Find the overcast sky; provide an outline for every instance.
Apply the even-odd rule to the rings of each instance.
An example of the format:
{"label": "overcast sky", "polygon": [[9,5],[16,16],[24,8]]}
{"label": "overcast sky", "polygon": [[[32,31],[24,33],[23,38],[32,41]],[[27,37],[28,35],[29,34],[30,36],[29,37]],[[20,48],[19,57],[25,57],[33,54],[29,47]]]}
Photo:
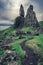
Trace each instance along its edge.
{"label": "overcast sky", "polygon": [[[27,9],[31,3],[34,7],[34,12],[35,10],[36,14],[38,21],[39,21],[43,20],[43,0],[0,0],[0,23],[12,23],[8,20],[14,20],[16,16],[17,17],[19,14],[19,9],[21,4],[23,4],[25,11],[26,14]],[[2,28],[4,27],[0,27],[0,29]],[[6,20],[8,21],[5,21]]]}

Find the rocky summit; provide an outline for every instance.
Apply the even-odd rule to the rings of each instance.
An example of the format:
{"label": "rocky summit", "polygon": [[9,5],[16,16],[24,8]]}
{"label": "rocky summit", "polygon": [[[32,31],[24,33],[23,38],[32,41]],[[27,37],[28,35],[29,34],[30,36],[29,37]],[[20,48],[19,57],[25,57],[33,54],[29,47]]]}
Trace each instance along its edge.
{"label": "rocky summit", "polygon": [[18,16],[15,20],[14,26],[17,28],[22,28],[24,26],[31,26],[36,28],[40,27],[37,19],[36,14],[33,9],[33,5],[30,5],[27,11],[26,15],[25,17],[24,8],[22,4],[20,7],[20,13],[19,11],[20,16]]}
{"label": "rocky summit", "polygon": [[20,10],[19,14],[20,14],[15,20],[14,27],[17,28],[22,28],[24,25],[24,8],[22,4],[21,3]]}
{"label": "rocky summit", "polygon": [[30,6],[27,11],[27,13],[25,19],[25,25],[30,26],[39,27],[38,21],[35,13],[33,10],[33,5],[30,5]]}

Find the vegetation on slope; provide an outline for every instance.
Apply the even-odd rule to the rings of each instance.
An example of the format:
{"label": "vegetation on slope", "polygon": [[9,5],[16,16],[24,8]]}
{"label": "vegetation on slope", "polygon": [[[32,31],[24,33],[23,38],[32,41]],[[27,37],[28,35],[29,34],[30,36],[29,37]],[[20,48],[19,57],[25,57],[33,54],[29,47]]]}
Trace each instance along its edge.
{"label": "vegetation on slope", "polygon": [[39,23],[42,28],[43,26],[43,21],[40,21]]}
{"label": "vegetation on slope", "polygon": [[[13,27],[9,27],[8,29],[1,31],[1,33],[0,33],[1,37],[5,38],[5,39],[12,39],[13,40],[11,44],[10,50],[16,51],[18,53],[18,56],[24,56],[27,53],[21,48],[20,43],[22,43],[24,40],[27,40],[27,42],[26,42],[26,46],[28,46],[29,48],[32,48],[34,50],[35,53],[39,53],[43,59],[43,34],[40,34],[39,36],[33,36],[33,35],[24,35],[24,38],[21,39],[19,39],[19,36],[15,36],[16,35],[16,30]],[[29,31],[33,33],[35,33],[34,29],[32,27],[24,27],[22,29],[23,32],[26,32]],[[0,48],[0,57],[3,56],[5,50],[4,49],[1,50]],[[18,60],[19,63],[21,64],[21,60]],[[34,38],[29,40],[29,38],[33,37]],[[3,34],[8,33],[6,35]],[[1,34],[1,33],[3,33]],[[28,40],[27,39],[28,39]]]}

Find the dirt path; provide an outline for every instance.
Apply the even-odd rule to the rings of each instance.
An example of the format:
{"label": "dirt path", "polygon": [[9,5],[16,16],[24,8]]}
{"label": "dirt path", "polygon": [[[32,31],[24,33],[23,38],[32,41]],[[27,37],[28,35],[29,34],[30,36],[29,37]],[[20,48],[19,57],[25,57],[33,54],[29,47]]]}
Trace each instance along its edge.
{"label": "dirt path", "polygon": [[23,58],[22,65],[38,65],[39,59],[40,61],[40,56],[39,55],[34,53],[33,50],[25,45],[26,40],[20,44],[22,48],[22,49],[26,51],[26,56],[24,60]]}

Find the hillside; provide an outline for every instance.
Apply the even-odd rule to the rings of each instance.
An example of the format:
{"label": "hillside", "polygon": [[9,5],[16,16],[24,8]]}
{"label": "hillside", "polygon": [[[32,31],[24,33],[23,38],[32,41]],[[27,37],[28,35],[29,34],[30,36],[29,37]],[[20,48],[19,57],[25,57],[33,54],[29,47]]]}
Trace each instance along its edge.
{"label": "hillside", "polygon": [[43,21],[40,21],[39,23],[42,28],[43,26]]}
{"label": "hillside", "polygon": [[[24,31],[22,33],[17,34],[17,29],[14,29],[13,27],[10,27],[7,29],[0,32],[0,45],[2,45],[2,49],[0,48],[0,57],[2,57],[6,55],[4,54],[6,50],[16,51],[18,56],[17,58],[19,59],[17,60],[18,64],[20,64],[21,65],[21,63],[25,63],[25,59],[26,59],[27,62],[28,63],[28,61],[27,61],[27,57],[25,58],[26,54],[30,54],[28,55],[29,58],[29,55],[31,55],[31,53],[35,60],[37,55],[39,55],[39,57],[41,56],[41,58],[39,58],[41,60],[41,58],[43,58],[43,34],[39,34],[40,35],[36,34],[36,31],[33,29],[33,27],[30,26],[30,27],[26,27],[25,25],[21,30],[21,31]],[[32,60],[33,58],[31,58],[31,56],[30,57],[31,59],[28,59],[30,64],[31,64],[30,60]],[[6,49],[5,46],[7,45],[7,46],[11,46],[8,48]],[[43,64],[43,63],[40,63],[40,61],[38,63],[37,65],[41,64],[40,65]],[[35,61],[33,62],[33,60],[32,63],[36,62],[37,63],[37,61]],[[21,61],[21,57],[22,57],[22,61]],[[24,46],[21,45],[24,44]],[[3,44],[5,45],[3,46]],[[28,49],[29,51],[27,51]],[[35,54],[35,57],[34,54]],[[26,49],[27,48],[27,50]],[[26,52],[28,52],[26,53]],[[1,47],[1,46],[0,46]],[[30,50],[29,49],[30,49]],[[32,50],[31,50],[32,49]],[[22,65],[23,65],[23,64]],[[28,64],[27,65],[28,65]]]}
{"label": "hillside", "polygon": [[34,8],[33,5],[30,4],[29,8],[27,10],[26,17],[25,15],[24,6],[21,4],[19,12],[19,17],[18,15],[15,19],[14,25],[2,31],[0,31],[0,65],[43,65],[43,27],[42,29],[43,25],[43,21],[39,22],[38,22],[35,11],[34,12]]}
{"label": "hillside", "polygon": [[7,32],[8,33],[10,31],[14,30],[12,26],[4,30],[0,31],[0,34]]}

